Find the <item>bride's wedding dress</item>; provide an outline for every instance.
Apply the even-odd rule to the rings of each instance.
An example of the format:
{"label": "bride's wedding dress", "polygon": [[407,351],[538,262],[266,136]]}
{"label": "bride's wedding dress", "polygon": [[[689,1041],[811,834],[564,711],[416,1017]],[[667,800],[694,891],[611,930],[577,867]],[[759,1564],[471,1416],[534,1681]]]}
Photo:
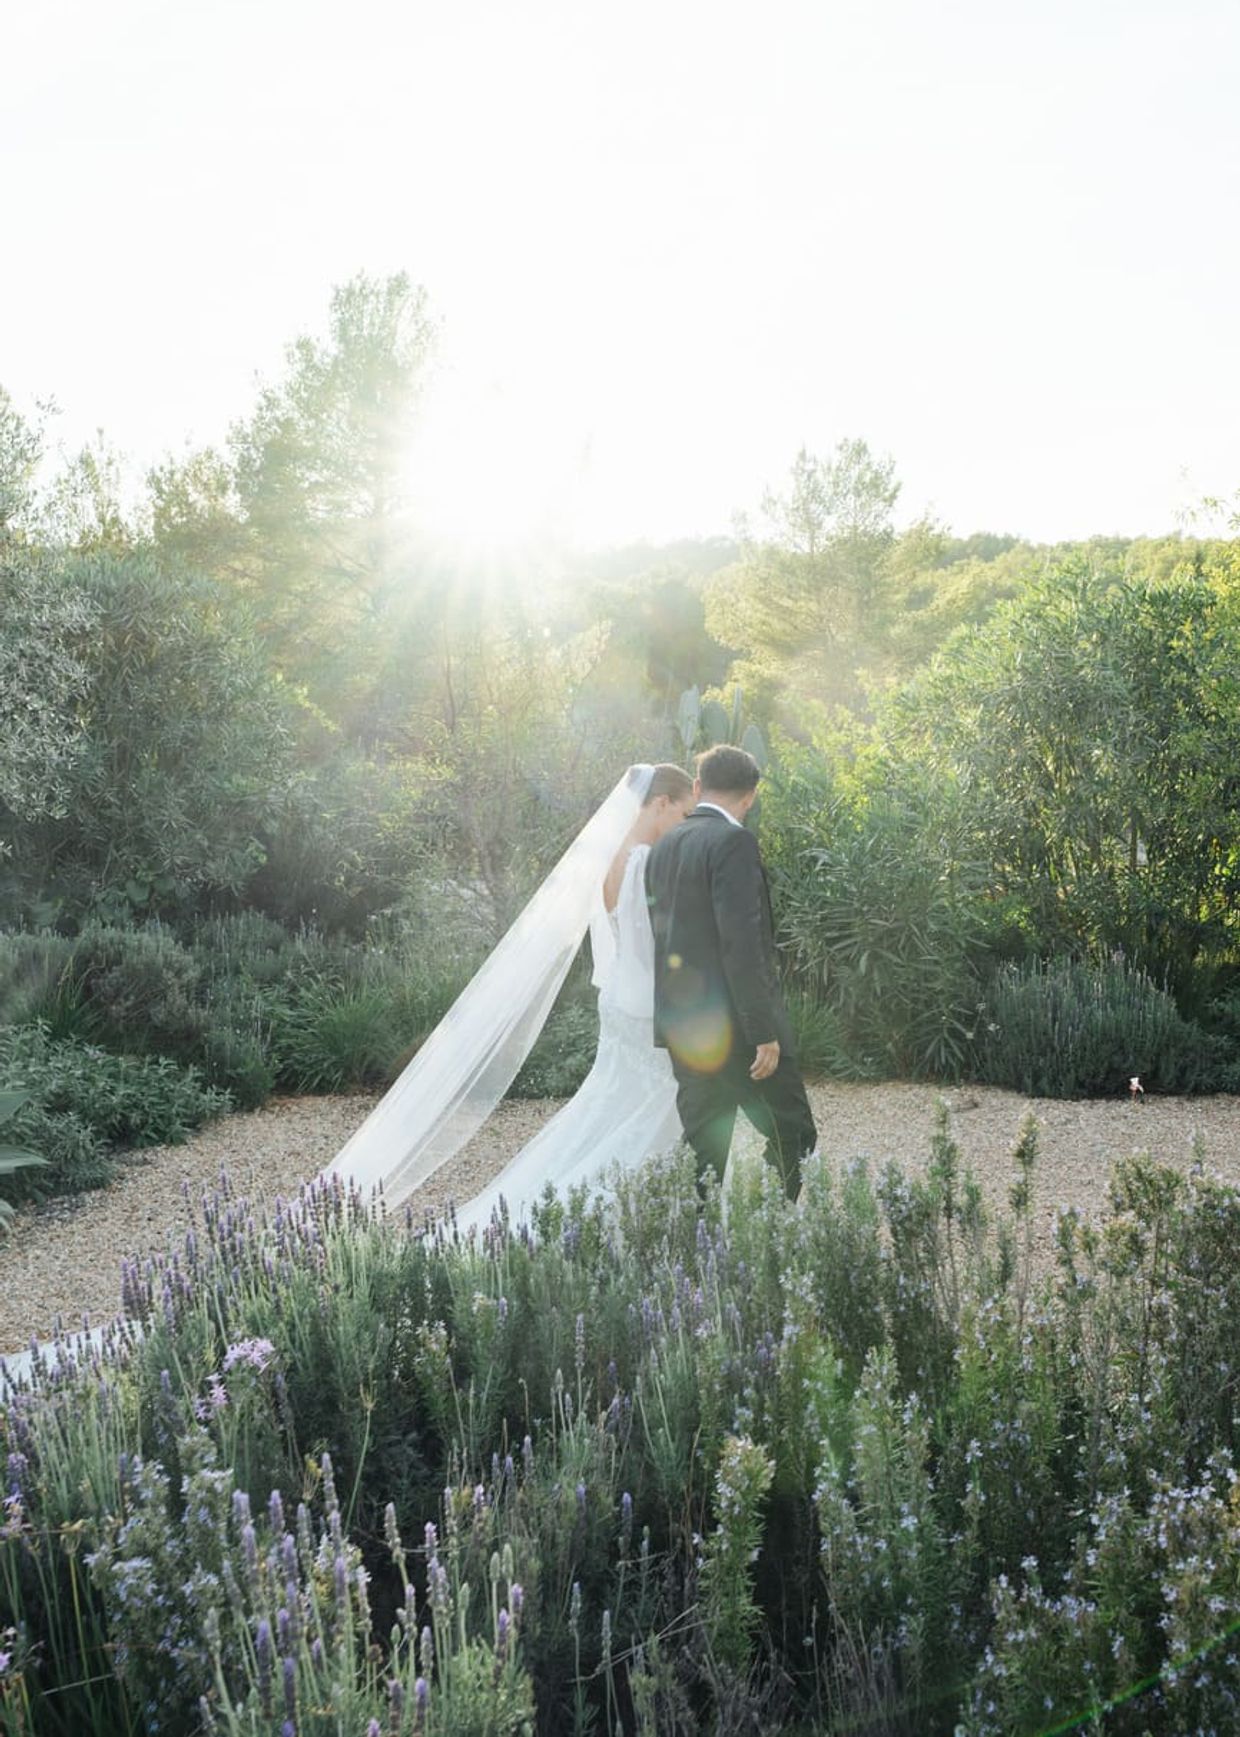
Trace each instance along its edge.
{"label": "bride's wedding dress", "polygon": [[596,912],[592,930],[599,997],[600,1033],[596,1060],[579,1090],[481,1193],[455,1212],[460,1229],[485,1228],[503,1203],[512,1222],[528,1216],[529,1209],[550,1185],[561,1196],[582,1184],[604,1187],[618,1169],[631,1170],[677,1143],[681,1131],[676,1106],[676,1085],[667,1052],[655,1047],[653,1035],[653,941],[644,888],[644,871],[650,845],[636,844],[626,860],[615,909]]}

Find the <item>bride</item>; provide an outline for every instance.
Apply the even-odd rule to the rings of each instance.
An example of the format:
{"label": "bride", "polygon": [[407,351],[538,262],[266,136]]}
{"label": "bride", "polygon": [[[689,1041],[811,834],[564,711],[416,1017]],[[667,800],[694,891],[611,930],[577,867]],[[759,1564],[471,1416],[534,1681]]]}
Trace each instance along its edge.
{"label": "bride", "polygon": [[404,1072],[334,1160],[327,1172],[368,1192],[380,1190],[388,1207],[401,1203],[468,1142],[508,1089],[545,1021],[586,929],[590,929],[601,1033],[595,1062],[579,1091],[507,1165],[491,1185],[456,1211],[461,1228],[485,1227],[502,1198],[517,1217],[551,1185],[559,1191],[599,1179],[618,1164],[631,1169],[680,1139],[675,1084],[668,1056],[653,1043],[653,940],[644,891],[644,862],[652,845],[693,807],[693,781],[679,766],[632,766],[584,828]]}
{"label": "bride", "polygon": [[686,816],[693,804],[693,782],[677,765],[655,765],[646,797],[604,880],[599,904],[590,922],[600,1026],[595,1063],[577,1093],[505,1167],[489,1187],[455,1212],[460,1229],[485,1228],[503,1201],[514,1220],[524,1217],[550,1182],[559,1193],[609,1174],[617,1164],[628,1170],[676,1144],[681,1134],[674,1078],[667,1050],[655,1048],[653,1034],[654,945],[644,885],[645,861],[653,844]]}

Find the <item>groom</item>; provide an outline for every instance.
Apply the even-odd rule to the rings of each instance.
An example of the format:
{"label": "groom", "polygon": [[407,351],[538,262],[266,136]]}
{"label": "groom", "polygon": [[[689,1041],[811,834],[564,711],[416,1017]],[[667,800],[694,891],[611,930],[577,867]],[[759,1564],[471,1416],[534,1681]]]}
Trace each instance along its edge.
{"label": "groom", "polygon": [[654,1041],[669,1050],[678,1087],[677,1104],[684,1132],[701,1165],[723,1177],[738,1108],[767,1139],[767,1160],[776,1166],[791,1200],[799,1194],[801,1161],[816,1146],[816,1129],[794,1053],[793,1032],[778,984],[769,893],[756,839],[742,824],[758,792],[759,767],[751,755],[735,747],[719,746],[699,757],[694,810],[655,844],[646,862],[646,886],[655,941]]}

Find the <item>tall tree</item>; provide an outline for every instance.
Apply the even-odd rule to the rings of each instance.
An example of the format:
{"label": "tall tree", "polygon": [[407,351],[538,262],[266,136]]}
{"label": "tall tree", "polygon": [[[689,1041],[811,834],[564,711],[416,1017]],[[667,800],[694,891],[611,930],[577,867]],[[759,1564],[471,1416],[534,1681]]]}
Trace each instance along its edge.
{"label": "tall tree", "polygon": [[0,856],[6,855],[6,820],[30,822],[65,814],[71,787],[70,775],[84,743],[79,704],[88,688],[87,643],[98,613],[92,599],[63,582],[51,558],[0,529],[0,754]]}
{"label": "tall tree", "polygon": [[1139,580],[1116,565],[1077,557],[1036,581],[979,627],[962,629],[891,704],[881,722],[888,755],[881,782],[918,772],[948,781],[958,792],[976,854],[989,860],[994,903],[1034,951],[1118,945],[1183,990],[1202,962],[1221,959],[1234,946],[1240,894],[1240,697],[1234,652],[1240,624],[1240,588],[1224,573],[1211,578],[1186,569],[1168,580]]}
{"label": "tall tree", "polygon": [[863,440],[844,440],[826,461],[803,449],[797,455],[785,490],[765,496],[758,528],[744,527],[741,561],[708,584],[707,625],[714,636],[739,652],[735,673],[746,683],[761,711],[772,712],[781,693],[789,710],[799,703],[852,698],[856,690],[856,668],[882,602],[885,559],[896,537],[891,515],[899,492],[892,459],[875,457]]}
{"label": "tall tree", "polygon": [[0,386],[0,532],[17,530],[33,505],[35,475],[43,453],[43,436],[41,428],[33,424],[18,412],[7,392]]}
{"label": "tall tree", "polygon": [[408,577],[410,550],[406,484],[409,449],[433,336],[424,292],[403,273],[382,279],[360,275],[332,293],[325,338],[303,335],[288,347],[284,377],[262,389],[252,415],[233,426],[225,455],[209,450],[160,467],[150,477],[155,538],[160,548],[226,579],[247,596],[271,655],[282,673],[308,684],[314,697],[333,711],[347,707],[360,677],[348,652],[371,639],[394,592]]}
{"label": "tall tree", "polygon": [[[184,908],[212,891],[240,892],[264,857],[264,838],[288,776],[290,697],[265,666],[244,607],[211,581],[172,571],[145,552],[120,556],[100,552],[63,558],[44,574],[26,562],[11,583],[24,640],[39,652],[27,680],[44,698],[44,710],[18,719],[16,775],[0,785],[0,835],[10,846],[6,892],[18,914],[47,899],[62,899],[67,910],[150,911]],[[59,754],[40,752],[40,744],[67,714],[73,725]],[[0,749],[11,747],[7,702],[0,704]],[[52,800],[32,788],[41,768]],[[0,592],[8,615],[9,591],[0,566]]]}

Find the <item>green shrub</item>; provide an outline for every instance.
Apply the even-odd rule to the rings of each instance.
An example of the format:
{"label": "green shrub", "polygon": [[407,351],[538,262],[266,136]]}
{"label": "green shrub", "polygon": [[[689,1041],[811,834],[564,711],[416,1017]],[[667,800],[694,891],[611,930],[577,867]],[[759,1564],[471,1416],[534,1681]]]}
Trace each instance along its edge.
{"label": "green shrub", "polygon": [[225,1016],[214,1016],[206,1026],[199,1053],[203,1075],[210,1085],[227,1093],[238,1110],[254,1109],[266,1102],[276,1087],[277,1077],[275,1062],[270,1054],[265,1011],[260,1004],[251,1003],[248,1010],[234,999]]}
{"label": "green shrub", "polygon": [[[50,1110],[40,1101],[37,1087],[29,1101],[14,1120],[12,1131],[27,1146],[38,1151],[45,1160],[45,1167],[33,1173],[27,1171],[8,1179],[5,1191],[11,1200],[40,1199],[52,1195],[69,1195],[103,1186],[115,1173],[114,1159],[107,1141],[75,1110]],[[6,1082],[38,1078],[37,1074],[25,1068],[12,1076],[0,1059],[0,1079]]]}
{"label": "green shrub", "polygon": [[273,1044],[280,1083],[294,1091],[335,1092],[387,1082],[406,1044],[405,1035],[392,1023],[392,998],[376,985],[350,987],[333,978],[319,978],[300,983],[290,998],[273,1009]]}
{"label": "green shrub", "polygon": [[70,981],[68,969],[73,942],[47,929],[34,932],[0,932],[0,1026],[42,1021],[57,1035],[67,1035],[80,1021],[80,999]]}
{"label": "green shrub", "polygon": [[408,804],[401,765],[381,765],[338,747],[336,755],[290,781],[264,835],[265,856],[246,889],[246,900],[268,915],[292,927],[310,925],[359,937],[374,914],[391,908],[399,898],[408,869],[408,850],[398,833]]}
{"label": "green shrub", "polygon": [[854,1067],[868,1074],[952,1078],[958,1076],[969,1052],[968,1035],[977,998],[973,957],[981,929],[974,874],[960,867],[949,871],[936,833],[947,821],[929,811],[928,799],[883,795],[856,812],[840,802],[833,805],[824,841],[805,845],[777,876],[781,934],[803,985],[816,1001],[833,1009]]}
{"label": "green shrub", "polygon": [[366,947],[316,943],[291,957],[285,978],[264,988],[261,996],[270,1028],[270,1052],[280,1083],[293,1090],[329,1092],[386,1084],[447,1010],[464,981],[436,973],[421,956],[413,938],[398,930]]}
{"label": "green shrub", "polygon": [[31,1100],[15,1117],[12,1131],[48,1158],[48,1168],[38,1173],[40,1190],[68,1192],[107,1180],[107,1151],[182,1141],[193,1128],[230,1108],[228,1095],[203,1084],[195,1069],[183,1069],[167,1058],[120,1057],[75,1041],[52,1039],[44,1027],[33,1025],[0,1031],[0,1088],[28,1092]]}
{"label": "green shrub", "polygon": [[877,1070],[873,1063],[857,1056],[849,1041],[840,1013],[826,1001],[794,984],[785,991],[788,1010],[796,1040],[798,1060],[804,1074],[810,1077],[859,1080],[876,1078]]}
{"label": "green shrub", "polygon": [[1172,998],[1139,970],[1118,959],[1099,964],[1070,959],[1002,965],[989,982],[976,1027],[972,1071],[978,1080],[1039,1096],[1062,1097],[1122,1094],[1136,1075],[1146,1089],[1173,1092],[1232,1090],[1240,1081],[1240,1062],[1232,1046],[1182,1018]]}
{"label": "green shrub", "polygon": [[321,950],[335,957],[335,950],[320,944],[314,931],[295,931],[256,911],[245,911],[198,922],[191,932],[189,943],[205,982],[213,986],[241,982],[259,986],[276,984],[289,974],[295,962]]}
{"label": "green shrub", "polygon": [[[27,1147],[14,1146],[4,1143],[4,1135],[0,1132],[0,1177],[11,1176],[20,1171],[25,1172],[45,1166],[47,1160]],[[16,1116],[28,1099],[26,1093],[12,1092],[0,1092],[0,1130]],[[8,1201],[0,1199],[0,1232],[7,1228],[13,1209]]]}
{"label": "green shrub", "polygon": [[84,1033],[111,1050],[132,1054],[191,1055],[201,1043],[207,1019],[199,998],[200,970],[192,954],[162,926],[122,927],[93,923],[86,925],[73,943],[67,971],[83,1007]]}

